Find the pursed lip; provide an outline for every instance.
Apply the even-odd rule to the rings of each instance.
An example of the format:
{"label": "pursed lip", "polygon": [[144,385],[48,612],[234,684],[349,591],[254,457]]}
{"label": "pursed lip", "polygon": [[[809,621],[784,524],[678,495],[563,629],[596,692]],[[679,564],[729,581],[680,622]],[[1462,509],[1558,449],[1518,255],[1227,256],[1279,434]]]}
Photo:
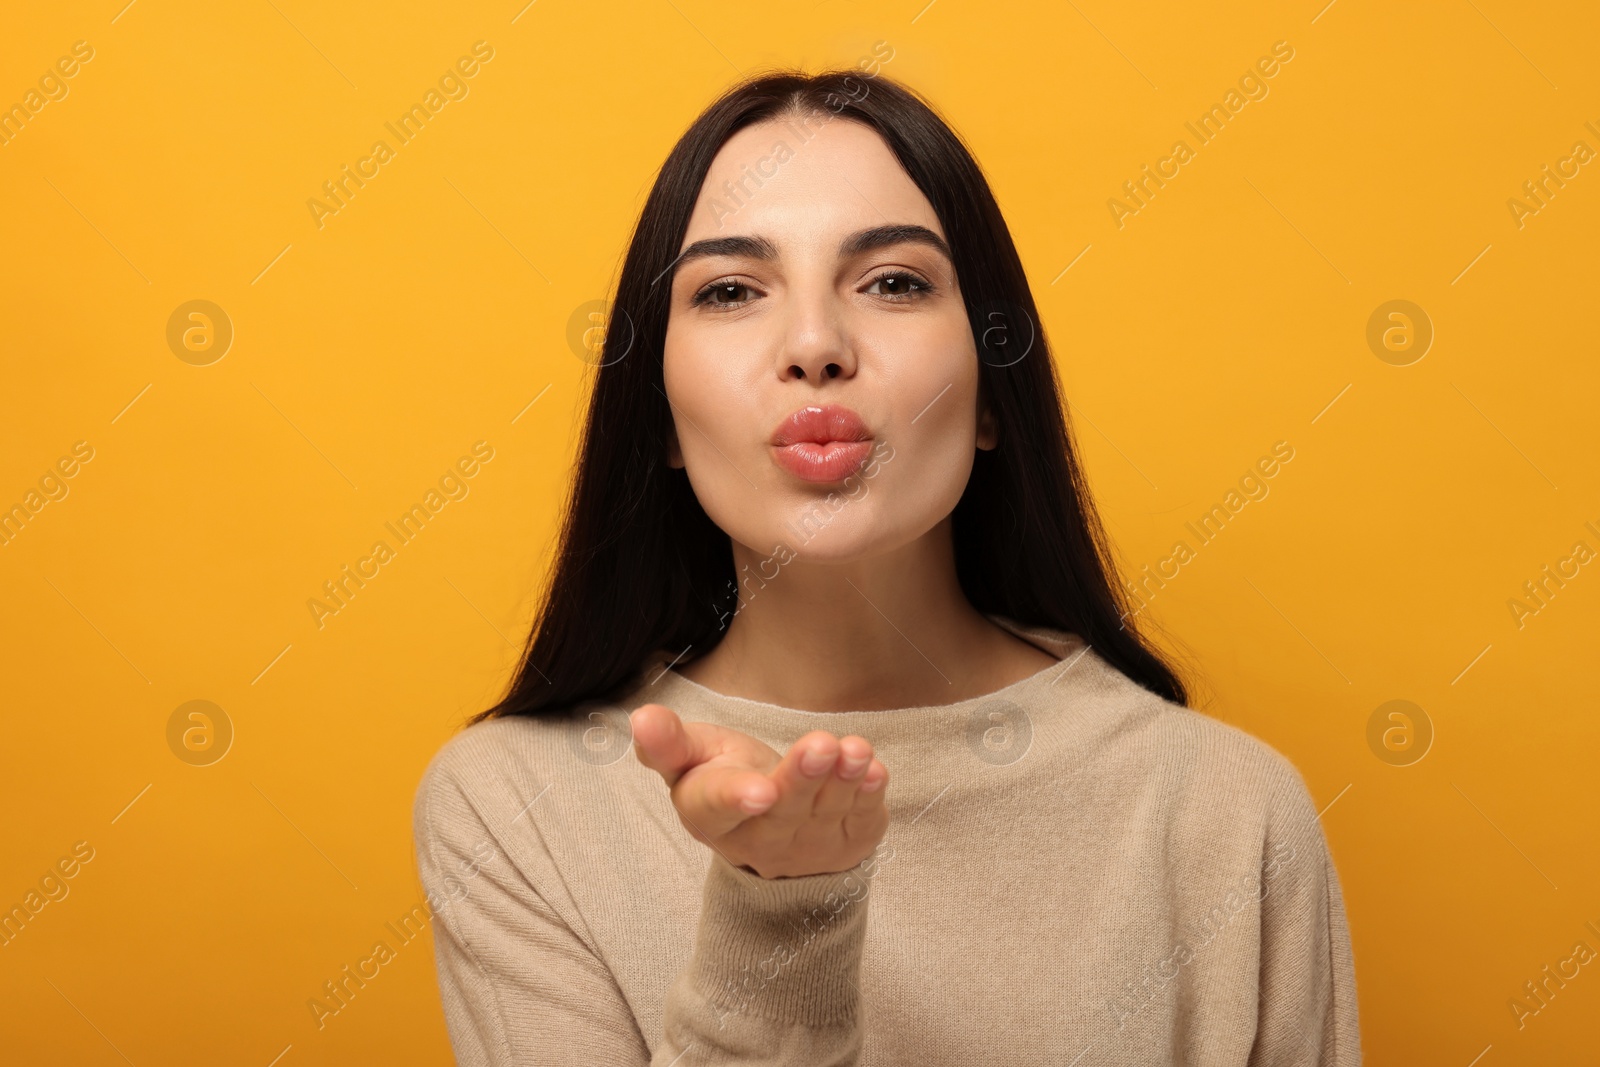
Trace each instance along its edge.
{"label": "pursed lip", "polygon": [[862,419],[853,410],[838,404],[808,405],[793,412],[778,424],[770,443],[779,447],[808,442],[821,444],[838,441],[847,442],[870,440],[872,435]]}

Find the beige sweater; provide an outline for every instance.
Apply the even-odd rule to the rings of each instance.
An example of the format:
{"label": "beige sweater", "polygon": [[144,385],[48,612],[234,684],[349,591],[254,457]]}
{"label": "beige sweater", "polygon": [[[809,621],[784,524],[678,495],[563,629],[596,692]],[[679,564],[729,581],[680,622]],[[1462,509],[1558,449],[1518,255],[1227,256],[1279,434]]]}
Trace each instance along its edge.
{"label": "beige sweater", "polygon": [[[1024,1065],[1357,1065],[1361,1060],[1353,964],[1340,887],[1312,799],[1292,764],[1246,732],[1143,691],[1072,634],[995,620],[1059,658],[1059,663],[996,692],[950,705],[820,714],[717,694],[652,660],[625,701],[592,705],[568,723],[511,717],[475,724],[444,744],[418,787],[414,821],[419,873],[432,905],[440,994],[455,1055],[461,1065]],[[647,701],[748,733],[782,752],[813,728],[867,737],[889,771],[890,828],[877,852],[851,871],[767,881],[735,867],[683,829],[662,780],[633,755],[626,714]]]}

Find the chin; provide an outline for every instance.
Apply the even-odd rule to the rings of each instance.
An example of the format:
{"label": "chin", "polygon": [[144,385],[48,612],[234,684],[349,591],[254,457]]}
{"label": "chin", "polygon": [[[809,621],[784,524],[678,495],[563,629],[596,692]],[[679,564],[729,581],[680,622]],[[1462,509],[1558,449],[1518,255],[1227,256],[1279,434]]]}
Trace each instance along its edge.
{"label": "chin", "polygon": [[906,516],[880,506],[880,501],[863,499],[846,503],[831,514],[825,505],[808,504],[794,509],[785,519],[767,530],[776,543],[781,543],[792,558],[802,562],[844,564],[888,553],[917,538],[938,523],[937,515],[907,523]]}

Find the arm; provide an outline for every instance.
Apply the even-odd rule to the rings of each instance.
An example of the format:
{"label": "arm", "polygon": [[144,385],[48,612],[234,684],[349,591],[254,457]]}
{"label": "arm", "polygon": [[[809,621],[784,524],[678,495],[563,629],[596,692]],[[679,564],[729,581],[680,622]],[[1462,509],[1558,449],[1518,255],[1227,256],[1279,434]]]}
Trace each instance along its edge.
{"label": "arm", "polygon": [[734,1064],[761,1067],[790,1064],[844,1067],[857,1063],[862,1041],[858,976],[866,928],[871,857],[851,870],[793,878],[763,879],[714,854],[707,875],[694,956],[668,989],[664,1009],[664,1042],[657,1059],[668,1064],[684,1053],[683,1064]]}
{"label": "arm", "polygon": [[1257,1032],[1248,1067],[1359,1067],[1362,1059],[1352,951],[1340,882],[1313,803],[1298,773],[1287,788],[1289,798],[1274,816],[1264,847],[1260,909],[1260,994]]}
{"label": "arm", "polygon": [[423,776],[414,806],[414,831],[419,875],[433,909],[434,943],[440,993],[456,1062],[464,1067],[510,1067],[536,1063],[588,1067],[649,1064],[647,1047],[611,974],[512,863],[498,835],[487,826],[459,783],[436,763]]}
{"label": "arm", "polygon": [[574,1067],[720,1064],[851,1064],[860,1050],[856,980],[866,920],[866,882],[857,869],[801,878],[764,880],[714,855],[705,883],[702,913],[694,956],[666,990],[662,1034],[653,1055],[612,973],[512,863],[496,834],[486,825],[461,784],[436,765],[419,786],[414,816],[418,871],[433,910],[435,951],[441,997],[457,1062],[471,1067],[558,1064]]}
{"label": "arm", "polygon": [[667,992],[664,1025],[668,1050],[689,1053],[691,1063],[849,1065],[858,1061],[862,1043],[857,978],[866,926],[868,881],[889,820],[883,792],[889,775],[864,738],[813,730],[797,740],[785,756],[750,735],[707,723],[685,723],[670,708],[646,703],[629,716],[639,761],[661,775],[678,816],[690,835],[712,849],[694,957]]}

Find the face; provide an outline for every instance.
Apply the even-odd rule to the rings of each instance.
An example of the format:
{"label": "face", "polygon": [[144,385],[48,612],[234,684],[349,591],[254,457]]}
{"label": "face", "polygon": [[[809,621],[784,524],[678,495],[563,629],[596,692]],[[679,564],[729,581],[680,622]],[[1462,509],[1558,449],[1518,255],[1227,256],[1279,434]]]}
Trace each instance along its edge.
{"label": "face", "polygon": [[674,273],[664,356],[665,387],[674,418],[668,458],[686,472],[702,508],[735,543],[736,556],[769,556],[784,548],[795,559],[845,561],[878,555],[926,535],[950,515],[968,483],[976,447],[994,448],[993,418],[981,407],[975,342],[935,210],[874,131],[851,120],[825,117],[748,126],[727,141],[708,170]]}

